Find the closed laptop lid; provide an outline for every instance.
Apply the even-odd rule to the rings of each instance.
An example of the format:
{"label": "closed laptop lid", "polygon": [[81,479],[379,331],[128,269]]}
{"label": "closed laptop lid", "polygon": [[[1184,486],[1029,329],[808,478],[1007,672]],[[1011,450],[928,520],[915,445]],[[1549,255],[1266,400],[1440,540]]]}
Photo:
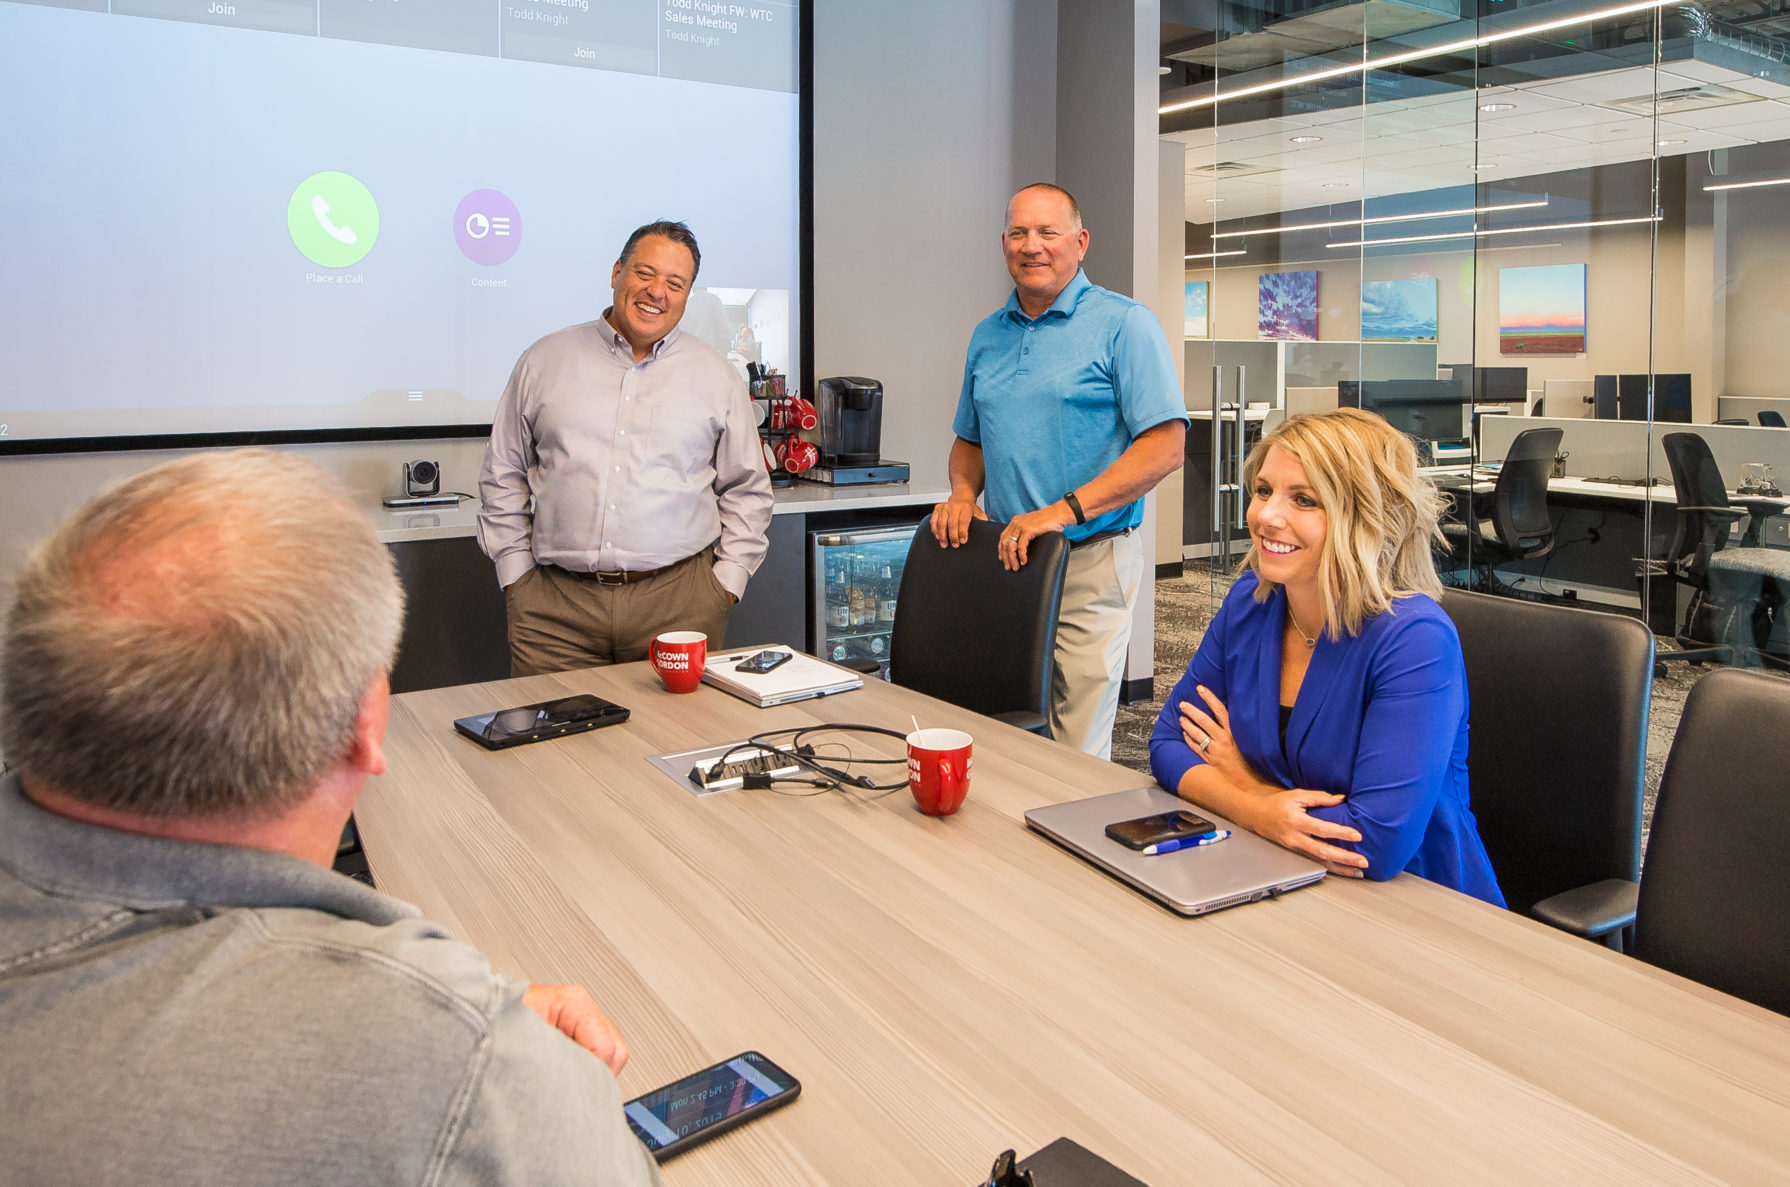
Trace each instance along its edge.
{"label": "closed laptop lid", "polygon": [[[1252,901],[1317,882],[1326,872],[1323,866],[1242,829],[1154,785],[1029,810],[1024,814],[1028,826],[1182,915],[1192,916]],[[1104,835],[1107,824],[1183,809],[1192,810],[1233,831],[1230,837],[1218,843],[1152,856],[1131,849]]]}

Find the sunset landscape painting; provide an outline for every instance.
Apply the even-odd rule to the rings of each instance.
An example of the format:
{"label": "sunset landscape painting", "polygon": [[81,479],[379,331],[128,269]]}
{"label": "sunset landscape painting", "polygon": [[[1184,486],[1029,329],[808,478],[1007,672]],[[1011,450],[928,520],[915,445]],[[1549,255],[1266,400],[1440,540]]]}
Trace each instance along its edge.
{"label": "sunset landscape painting", "polygon": [[1549,355],[1580,354],[1586,351],[1586,264],[1501,268],[1499,275],[1500,353],[1506,355]]}
{"label": "sunset landscape painting", "polygon": [[1259,274],[1258,295],[1258,318],[1259,338],[1267,340],[1318,340],[1318,273],[1314,271]]}

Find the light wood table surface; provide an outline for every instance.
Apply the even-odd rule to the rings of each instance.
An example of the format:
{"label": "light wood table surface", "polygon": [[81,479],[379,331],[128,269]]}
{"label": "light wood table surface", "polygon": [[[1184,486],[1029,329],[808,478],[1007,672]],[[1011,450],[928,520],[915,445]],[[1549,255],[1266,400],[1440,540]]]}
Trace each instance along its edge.
{"label": "light wood table surface", "polygon": [[[370,784],[356,815],[379,887],[414,903],[516,976],[587,984],[634,1051],[620,1084],[629,1097],[745,1049],[759,1049],[804,1081],[800,1101],[666,1165],[668,1184],[972,1184],[1009,1145],[1024,1154],[1067,1134],[1157,1187],[1195,1183],[1776,1183],[1790,1180],[1790,1020],[1405,875],[1384,885],[1335,878],[1278,899],[1187,921],[1170,913],[1024,828],[1025,808],[1144,784],[1140,775],[889,685],[763,711],[709,688],[673,697],[643,664],[398,696],[387,739],[388,773]],[[695,798],[644,760],[796,724],[849,720],[906,730],[909,715],[974,733],[976,765],[968,803],[953,819],[923,817],[905,790],[876,800],[836,792],[804,798],[757,790]],[[588,690],[630,707],[629,724],[508,751],[486,752],[452,731],[454,717]],[[899,741],[853,741],[854,752],[899,755]]]}

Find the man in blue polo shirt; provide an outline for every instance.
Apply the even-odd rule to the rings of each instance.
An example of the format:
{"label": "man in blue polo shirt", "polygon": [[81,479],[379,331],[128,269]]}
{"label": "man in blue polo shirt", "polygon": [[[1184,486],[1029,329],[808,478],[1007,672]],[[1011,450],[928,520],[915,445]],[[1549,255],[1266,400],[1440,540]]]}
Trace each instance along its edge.
{"label": "man in blue polo shirt", "polygon": [[1052,735],[1089,753],[1108,758],[1129,639],[1131,616],[1145,571],[1145,543],[1140,537],[1144,496],[1183,462],[1188,415],[1166,341],[1156,317],[1139,303],[1090,283],[1079,267],[1090,242],[1074,197],[1056,185],[1034,184],[1019,191],[1008,205],[1002,249],[1016,289],[1004,307],[978,325],[970,341],[949,463],[952,497],[933,511],[932,528],[942,547],[964,545],[972,518],[1006,522],[999,544],[1001,560],[1011,570],[1026,564],[1028,542],[1043,532],[1062,530],[1072,546],[1053,663]]}

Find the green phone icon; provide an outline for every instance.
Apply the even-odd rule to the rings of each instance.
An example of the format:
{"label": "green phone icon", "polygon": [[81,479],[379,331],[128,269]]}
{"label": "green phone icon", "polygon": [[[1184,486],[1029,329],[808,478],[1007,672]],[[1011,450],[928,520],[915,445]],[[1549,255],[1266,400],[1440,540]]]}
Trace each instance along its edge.
{"label": "green phone icon", "polygon": [[372,248],[379,232],[379,210],[370,190],[354,176],[336,171],[324,171],[308,176],[293,192],[288,208],[288,231],[295,246],[307,259],[324,268],[346,268],[362,260]]}

